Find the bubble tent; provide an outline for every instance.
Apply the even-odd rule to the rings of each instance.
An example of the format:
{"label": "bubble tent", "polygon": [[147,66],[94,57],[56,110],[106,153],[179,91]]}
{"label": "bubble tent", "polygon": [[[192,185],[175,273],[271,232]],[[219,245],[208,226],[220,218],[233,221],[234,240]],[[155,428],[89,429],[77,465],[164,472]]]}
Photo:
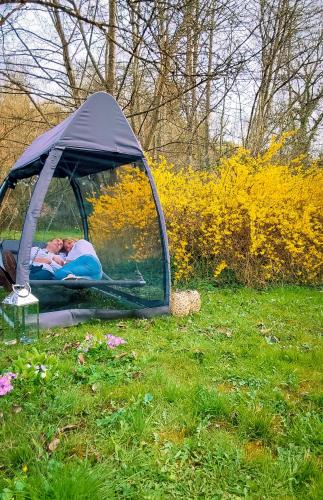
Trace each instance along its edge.
{"label": "bubble tent", "polygon": [[[33,293],[39,300],[41,327],[70,326],[95,318],[105,319],[131,317],[147,317],[169,313],[170,279],[170,269],[167,237],[164,217],[150,170],[141,147],[116,100],[104,91],[92,95],[72,114],[58,125],[40,136],[28,147],[12,168],[0,189],[0,255],[7,249],[13,253],[17,260],[16,283],[22,285],[29,282]],[[103,268],[103,277],[99,280],[29,280],[30,253],[33,246],[45,246],[46,242],[55,237],[64,238],[86,239],[93,244]]]}

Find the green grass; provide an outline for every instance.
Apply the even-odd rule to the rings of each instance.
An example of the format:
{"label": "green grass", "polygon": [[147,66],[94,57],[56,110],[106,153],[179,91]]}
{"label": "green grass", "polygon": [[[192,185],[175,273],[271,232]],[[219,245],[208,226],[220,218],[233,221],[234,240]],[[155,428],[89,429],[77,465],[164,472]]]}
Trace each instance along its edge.
{"label": "green grass", "polygon": [[[34,235],[33,241],[42,242],[47,242],[55,238],[63,238],[65,239],[70,238],[74,238],[79,239],[84,237],[83,232],[79,230],[63,229],[58,230],[49,230],[51,231],[43,230],[37,230]],[[1,239],[11,239],[19,241],[21,237],[21,229],[1,229]]]}
{"label": "green grass", "polygon": [[[215,289],[202,283],[202,309],[200,313],[183,318],[164,317],[147,320],[87,323],[74,328],[45,331],[37,345],[38,352],[47,354],[50,376],[46,383],[22,373],[14,383],[14,390],[0,399],[0,489],[3,499],[66,499],[154,498],[281,498],[320,499],[323,485],[321,466],[322,440],[322,351],[321,346],[322,324],[321,310],[322,294],[316,289],[297,287],[274,288],[263,291],[244,289]],[[89,334],[111,333],[127,339],[127,344],[109,351],[99,346],[84,354],[85,364],[80,364],[75,344]],[[19,345],[0,349],[0,373],[17,367],[17,358],[23,366],[31,349]]]}

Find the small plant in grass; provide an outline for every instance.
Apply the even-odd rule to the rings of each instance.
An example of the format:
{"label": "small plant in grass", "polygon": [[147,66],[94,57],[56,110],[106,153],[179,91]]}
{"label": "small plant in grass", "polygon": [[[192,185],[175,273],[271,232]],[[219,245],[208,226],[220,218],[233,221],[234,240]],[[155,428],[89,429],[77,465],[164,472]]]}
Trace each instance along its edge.
{"label": "small plant in grass", "polygon": [[76,383],[95,385],[91,387],[94,391],[98,388],[97,383],[105,382],[110,385],[115,385],[132,379],[132,374],[138,370],[132,364],[133,358],[126,356],[117,361],[112,357],[105,358],[105,364],[99,363],[97,357],[90,362],[87,363],[76,368],[73,378]]}
{"label": "small plant in grass", "polygon": [[21,356],[14,362],[13,366],[15,371],[19,376],[19,380],[31,380],[34,382],[44,382],[49,380],[58,375],[57,367],[58,363],[57,356],[43,352],[39,352],[35,347],[32,350]]}
{"label": "small plant in grass", "polygon": [[152,394],[147,393],[143,396],[141,395],[134,399],[127,407],[115,408],[111,410],[101,418],[96,420],[96,425],[100,428],[107,429],[110,433],[115,432],[120,429],[127,430],[132,429],[131,435],[141,435],[146,425],[146,418],[149,413],[154,399]]}
{"label": "small plant in grass", "polygon": [[[119,383],[128,378],[131,378],[131,374],[135,371],[133,365],[136,355],[134,352],[130,353],[125,352],[117,353],[114,350],[119,346],[126,344],[126,342],[123,338],[110,334],[96,333],[94,334],[87,334],[83,342],[77,348],[78,353],[78,358],[80,365],[74,372],[74,378],[76,382],[95,384],[98,382],[107,382],[111,384]],[[96,390],[96,385],[93,390]]]}
{"label": "small plant in grass", "polygon": [[101,418],[96,420],[96,425],[99,427],[115,428],[115,427],[120,425],[121,422],[125,420],[127,410],[124,408],[120,408],[115,411],[108,414]]}
{"label": "small plant in grass", "polygon": [[10,500],[18,498],[25,498],[25,483],[23,479],[24,478],[14,478],[11,482],[10,487],[3,488],[0,498],[2,500]]}
{"label": "small plant in grass", "polygon": [[78,351],[85,353],[92,351],[92,354],[96,350],[102,350],[102,348],[113,349],[121,345],[126,344],[126,342],[123,338],[109,334],[101,334],[98,333],[94,334],[87,334],[84,340],[78,347]]}
{"label": "small plant in grass", "polygon": [[232,384],[232,386],[236,389],[247,388],[254,389],[258,389],[264,385],[264,382],[258,379],[251,377],[243,377],[235,375],[231,375],[233,376],[228,376],[226,379],[227,382]]}

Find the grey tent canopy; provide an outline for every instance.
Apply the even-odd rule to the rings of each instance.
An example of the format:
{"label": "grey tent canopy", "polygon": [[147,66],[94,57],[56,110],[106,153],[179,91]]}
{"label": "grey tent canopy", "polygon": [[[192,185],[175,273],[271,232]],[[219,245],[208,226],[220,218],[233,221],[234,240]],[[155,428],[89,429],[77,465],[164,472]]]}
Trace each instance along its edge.
{"label": "grey tent canopy", "polygon": [[[40,136],[28,147],[12,168],[0,189],[0,213],[1,251],[10,250],[17,258],[16,284],[30,283],[34,294],[40,299],[40,320],[42,326],[69,325],[92,318],[102,318],[151,315],[167,313],[169,309],[170,278],[168,245],[164,219],[154,182],[141,147],[117,102],[110,94],[99,92],[92,95],[72,114],[58,125]],[[29,279],[31,247],[41,247],[54,238],[86,239],[92,243],[102,264],[103,274],[100,280],[59,280]]]}

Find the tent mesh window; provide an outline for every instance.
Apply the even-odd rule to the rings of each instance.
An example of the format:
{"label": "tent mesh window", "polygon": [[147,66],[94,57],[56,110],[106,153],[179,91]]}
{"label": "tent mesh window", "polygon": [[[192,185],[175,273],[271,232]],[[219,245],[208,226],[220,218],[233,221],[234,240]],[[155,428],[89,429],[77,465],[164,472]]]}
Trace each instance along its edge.
{"label": "tent mesh window", "polygon": [[136,288],[136,296],[150,303],[162,304],[164,300],[164,280],[162,247],[159,223],[150,184],[142,162],[137,162],[133,164],[128,164],[81,179],[81,187],[86,204],[90,238],[96,249],[101,260],[105,272],[113,279],[142,279],[146,282],[145,286]]}
{"label": "tent mesh window", "polygon": [[2,250],[11,250],[16,255],[19,248],[21,234],[25,219],[26,212],[30,201],[33,190],[38,178],[36,175],[29,178],[20,180],[9,188],[7,190],[0,206],[0,235]]}
{"label": "tent mesh window", "polygon": [[82,225],[82,221],[77,203],[69,179],[65,178],[53,178],[50,185],[45,198],[37,224],[37,229],[35,239],[44,242],[54,238],[74,238],[78,239],[84,237]]}
{"label": "tent mesh window", "polygon": [[[82,175],[83,171],[76,168],[83,163],[82,153],[78,153],[78,160],[68,163],[62,159],[56,170],[55,175],[62,175],[62,165],[67,177],[53,177],[48,189],[37,224],[35,240],[45,242],[53,238],[63,238],[88,239],[94,246],[103,268],[103,276],[98,285],[69,289],[61,282],[53,283],[49,286],[38,287],[35,292],[40,299],[40,307],[42,312],[65,309],[67,302],[70,308],[138,309],[145,307],[157,307],[165,303],[164,264],[160,227],[151,187],[144,164],[139,161],[111,168],[111,163],[99,158],[93,166],[94,174]],[[120,280],[120,286],[111,284],[110,280]],[[130,282],[129,286],[123,285]]]}

